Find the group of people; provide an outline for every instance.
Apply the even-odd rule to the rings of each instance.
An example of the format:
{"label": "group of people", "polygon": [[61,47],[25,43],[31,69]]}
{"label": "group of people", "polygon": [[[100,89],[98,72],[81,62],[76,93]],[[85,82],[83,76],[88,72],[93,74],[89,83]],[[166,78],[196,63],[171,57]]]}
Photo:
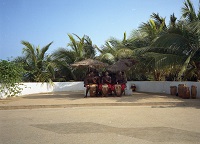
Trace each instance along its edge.
{"label": "group of people", "polygon": [[[94,87],[95,85],[95,94],[96,96],[100,96],[113,95],[111,94],[117,95],[116,85],[119,85],[120,87],[120,92],[119,96],[126,92],[125,91],[127,80],[126,76],[124,72],[120,71],[116,73],[109,73],[108,71],[102,72],[101,76],[96,70],[94,71],[89,71],[84,80],[84,87],[86,87],[86,91],[85,98],[88,96],[88,92],[90,91],[92,86]],[[106,95],[103,89],[103,87],[106,85],[107,88]]]}

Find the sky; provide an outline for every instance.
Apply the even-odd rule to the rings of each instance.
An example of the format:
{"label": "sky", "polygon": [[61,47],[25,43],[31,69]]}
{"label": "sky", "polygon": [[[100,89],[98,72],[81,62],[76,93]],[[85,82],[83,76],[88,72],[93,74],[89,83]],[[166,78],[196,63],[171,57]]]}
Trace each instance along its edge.
{"label": "sky", "polygon": [[[49,54],[53,53],[56,50],[61,47],[70,49],[67,45],[69,42],[68,34],[74,33],[81,37],[85,35],[89,36],[95,45],[96,44],[100,48],[110,37],[114,37],[120,40],[123,38],[123,33],[126,32],[128,36],[133,30],[138,29],[142,22],[146,22],[149,20],[152,13],[159,13],[160,16],[165,17],[168,23],[170,15],[174,13],[177,18],[181,18],[181,8],[183,5],[184,0],[0,0],[0,60],[12,60],[18,56],[22,56],[22,50],[24,47],[21,43],[22,40],[27,41],[36,46],[42,47],[53,41],[53,43],[47,52]],[[197,10],[199,0],[191,0]]]}

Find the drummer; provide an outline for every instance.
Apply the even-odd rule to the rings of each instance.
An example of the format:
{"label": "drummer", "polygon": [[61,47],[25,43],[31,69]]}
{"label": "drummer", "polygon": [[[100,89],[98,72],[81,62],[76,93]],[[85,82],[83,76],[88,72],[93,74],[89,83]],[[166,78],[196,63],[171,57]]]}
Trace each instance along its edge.
{"label": "drummer", "polygon": [[85,77],[84,82],[84,87],[86,87],[86,94],[84,98],[87,98],[87,95],[90,89],[90,85],[95,84],[97,84],[97,80],[94,75],[93,71],[89,72],[89,74]]}
{"label": "drummer", "polygon": [[127,80],[125,73],[121,71],[120,70],[116,76],[116,83],[121,85],[121,94],[125,93],[125,91]]}
{"label": "drummer", "polygon": [[102,91],[102,85],[107,84],[108,86],[108,94],[112,94],[112,92],[114,89],[114,88],[111,83],[111,77],[110,77],[108,72],[106,71],[102,78],[101,83],[102,83],[99,87]]}

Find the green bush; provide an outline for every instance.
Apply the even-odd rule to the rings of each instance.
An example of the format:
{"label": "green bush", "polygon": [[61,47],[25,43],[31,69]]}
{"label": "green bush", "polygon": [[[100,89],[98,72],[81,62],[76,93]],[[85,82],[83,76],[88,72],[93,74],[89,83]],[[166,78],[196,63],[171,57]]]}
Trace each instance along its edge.
{"label": "green bush", "polygon": [[9,97],[10,96],[15,96],[21,92],[22,90],[22,88],[20,88],[20,82],[22,81],[22,77],[24,72],[23,68],[21,64],[9,61],[4,60],[0,60],[0,92],[4,95]]}

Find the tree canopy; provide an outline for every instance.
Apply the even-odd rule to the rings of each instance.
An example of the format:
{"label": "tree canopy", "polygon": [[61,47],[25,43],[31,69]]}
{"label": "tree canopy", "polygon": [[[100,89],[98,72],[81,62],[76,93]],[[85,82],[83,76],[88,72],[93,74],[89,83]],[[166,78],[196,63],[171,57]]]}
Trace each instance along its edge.
{"label": "tree canopy", "polygon": [[[16,62],[22,63],[26,73],[23,78],[24,81],[33,81],[38,82],[57,81],[82,80],[85,75],[87,69],[85,68],[80,69],[71,67],[71,64],[75,62],[90,58],[99,60],[107,63],[111,65],[120,59],[133,59],[138,62],[127,73],[128,80],[191,80],[196,81],[200,80],[200,1],[197,11],[190,0],[185,0],[181,8],[182,16],[179,20],[174,13],[170,15],[170,19],[168,25],[166,22],[166,17],[160,16],[160,13],[152,13],[149,20],[143,23],[128,36],[125,31],[121,39],[116,39],[115,37],[111,37],[105,41],[105,43],[101,47],[97,47],[89,36],[85,35],[81,37],[76,34],[67,34],[70,42],[66,44],[66,47],[58,48],[51,54],[47,55],[46,53],[51,45],[52,42],[41,48],[33,45],[26,41],[22,41],[23,49],[23,56],[15,59]],[[100,54],[97,56],[97,51]]]}

